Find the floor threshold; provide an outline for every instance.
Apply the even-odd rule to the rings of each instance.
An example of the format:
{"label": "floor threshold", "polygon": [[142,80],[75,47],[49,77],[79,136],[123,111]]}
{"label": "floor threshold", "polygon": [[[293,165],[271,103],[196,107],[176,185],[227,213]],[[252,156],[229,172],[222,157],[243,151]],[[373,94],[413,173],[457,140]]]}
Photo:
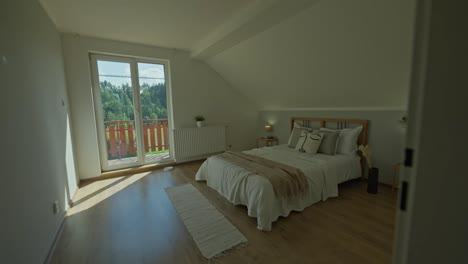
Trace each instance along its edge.
{"label": "floor threshold", "polygon": [[176,163],[174,160],[170,159],[171,160],[165,160],[158,163],[151,164],[147,164],[140,166],[134,167],[115,170],[103,172],[99,176],[88,179],[84,179],[80,181],[80,187],[84,185],[86,185],[92,182],[117,177],[126,176],[139,173],[150,171],[157,169],[162,168],[169,166],[176,165]]}

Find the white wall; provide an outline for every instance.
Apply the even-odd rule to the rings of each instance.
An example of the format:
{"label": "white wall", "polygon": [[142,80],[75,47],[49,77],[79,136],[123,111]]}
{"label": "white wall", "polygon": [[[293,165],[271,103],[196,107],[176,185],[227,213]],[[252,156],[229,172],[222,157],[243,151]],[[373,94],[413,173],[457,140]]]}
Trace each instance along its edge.
{"label": "white wall", "polygon": [[175,128],[195,126],[193,118],[197,113],[205,116],[208,124],[224,124],[229,125],[227,139],[229,145],[236,150],[248,149],[254,146],[257,116],[256,107],[236,91],[232,89],[219,75],[203,62],[190,59],[188,52],[172,49],[168,49],[100,39],[65,34],[62,38],[63,43],[67,77],[71,104],[78,175],[83,179],[101,175],[95,119],[93,104],[90,71],[89,52],[99,52],[153,58],[166,59],[170,61],[174,123]]}
{"label": "white wall", "polygon": [[[29,0],[1,1],[0,31],[2,38],[0,42],[0,57],[4,56],[5,60],[0,61],[0,82],[2,94],[0,104],[4,128],[0,131],[2,140],[0,199],[1,204],[0,230],[0,258],[2,263],[42,263],[45,259],[54,237],[61,223],[68,199],[76,189],[76,179],[74,170],[72,145],[69,139],[70,131],[67,121],[68,113],[68,105],[60,37],[54,26],[37,1]],[[60,202],[60,213],[53,215],[52,204],[55,199]]]}
{"label": "white wall", "polygon": [[209,59],[208,63],[239,91],[253,100],[262,108],[333,107],[406,107],[409,82],[413,23],[414,0],[396,0],[386,1],[364,0],[324,0],[316,3],[301,13],[280,23],[265,31]]}

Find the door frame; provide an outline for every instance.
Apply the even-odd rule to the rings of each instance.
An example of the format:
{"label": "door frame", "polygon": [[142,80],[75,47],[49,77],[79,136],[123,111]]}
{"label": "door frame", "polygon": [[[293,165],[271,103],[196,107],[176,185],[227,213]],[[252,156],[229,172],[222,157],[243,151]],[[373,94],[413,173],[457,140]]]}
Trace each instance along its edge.
{"label": "door frame", "polygon": [[[145,158],[145,154],[143,136],[143,120],[141,110],[140,85],[139,83],[138,62],[147,63],[160,64],[164,66],[164,73],[165,77],[168,124],[169,154],[171,161],[173,158],[173,122],[172,99],[172,94],[169,61],[160,59],[137,57],[105,53],[89,52],[92,85],[93,103],[96,121],[96,124],[101,171],[110,171],[139,166],[146,165]],[[98,60],[116,62],[129,63],[130,67],[134,110],[134,116],[135,128],[137,137],[136,141],[137,145],[137,162],[133,163],[127,163],[108,167],[108,157],[104,123],[104,116],[99,81],[97,62]]]}
{"label": "door frame", "polygon": [[[408,110],[408,120],[412,120],[407,126],[405,148],[417,150],[420,146],[421,122],[423,111],[424,92],[426,75],[427,57],[429,38],[430,23],[431,5],[430,1],[417,0],[416,5],[414,27],[415,36],[413,42],[412,72],[411,73]],[[402,198],[406,199],[404,200],[406,209],[397,208],[396,225],[395,225],[393,249],[393,263],[407,263],[408,250],[408,246],[410,235],[410,220],[412,217],[415,186],[418,171],[416,166],[409,167],[402,164],[400,175],[400,186],[406,185],[405,190],[400,188],[397,203],[401,208]],[[415,151],[413,159],[417,160],[417,152]],[[401,194],[404,190],[406,194]]]}

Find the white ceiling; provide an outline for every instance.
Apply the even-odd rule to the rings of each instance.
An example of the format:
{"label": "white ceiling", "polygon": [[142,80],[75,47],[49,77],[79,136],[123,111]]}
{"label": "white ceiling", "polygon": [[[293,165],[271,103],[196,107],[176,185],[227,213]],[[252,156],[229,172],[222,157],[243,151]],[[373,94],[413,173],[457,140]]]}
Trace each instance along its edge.
{"label": "white ceiling", "polygon": [[265,109],[284,108],[371,107],[396,108],[406,108],[409,88],[415,0],[398,0],[384,1],[362,0],[151,0],[40,0],[60,31],[115,40],[189,50],[193,58],[204,60],[237,90],[261,108]]}
{"label": "white ceiling", "polygon": [[233,86],[263,109],[296,108],[357,108],[361,107],[374,108],[406,108],[410,81],[415,0],[376,1],[370,0],[322,0],[294,16],[246,40],[207,59],[208,64],[217,71]]}
{"label": "white ceiling", "polygon": [[162,47],[185,49],[190,49],[202,38],[235,13],[255,0],[39,0],[60,31],[70,33],[75,33],[83,35],[144,44]]}

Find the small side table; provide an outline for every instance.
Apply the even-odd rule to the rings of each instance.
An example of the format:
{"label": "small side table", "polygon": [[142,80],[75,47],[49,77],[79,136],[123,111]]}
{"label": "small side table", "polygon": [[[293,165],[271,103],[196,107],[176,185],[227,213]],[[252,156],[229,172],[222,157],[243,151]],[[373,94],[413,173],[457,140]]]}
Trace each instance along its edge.
{"label": "small side table", "polygon": [[257,149],[259,146],[259,142],[264,142],[264,145],[267,147],[275,145],[278,145],[278,139],[273,137],[274,138],[266,138],[262,137],[260,138],[256,138],[257,145]]}
{"label": "small side table", "polygon": [[400,170],[401,163],[396,163],[398,164],[393,165],[394,174],[393,177],[392,189],[393,193],[397,188],[398,190],[398,178]]}

